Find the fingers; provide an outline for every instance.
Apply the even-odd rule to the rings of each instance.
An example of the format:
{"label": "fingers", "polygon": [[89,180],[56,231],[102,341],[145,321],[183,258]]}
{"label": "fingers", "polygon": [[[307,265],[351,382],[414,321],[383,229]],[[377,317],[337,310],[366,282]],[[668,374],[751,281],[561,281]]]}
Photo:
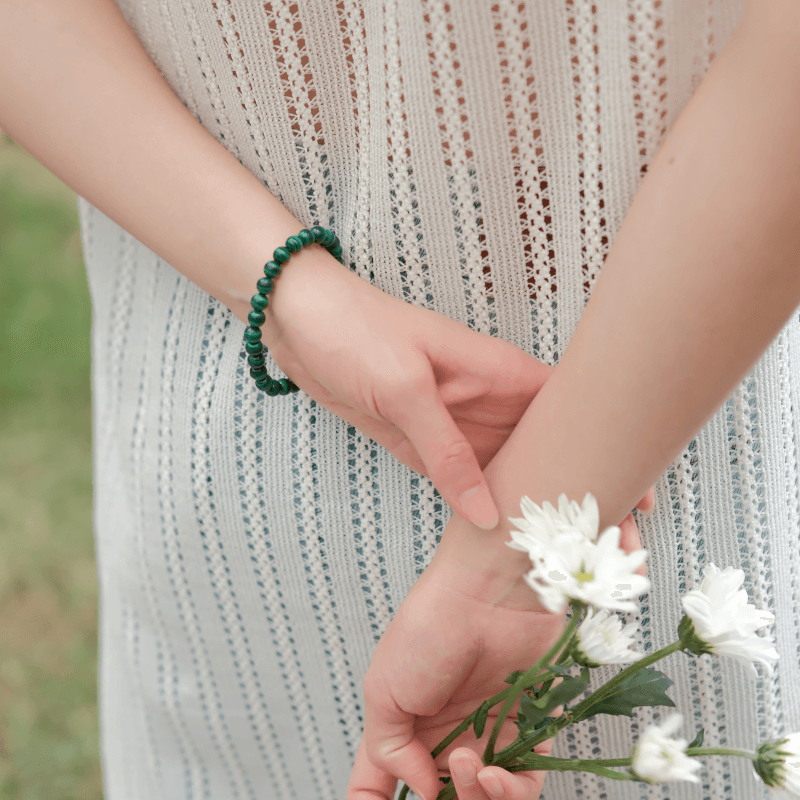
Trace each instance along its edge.
{"label": "fingers", "polygon": [[480,528],[491,530],[499,523],[499,514],[473,448],[456,424],[442,400],[433,374],[428,364],[428,371],[422,371],[414,382],[404,387],[398,387],[396,392],[382,404],[386,418],[403,430],[424,464],[425,471],[448,504],[460,515]]}
{"label": "fingers", "polygon": [[637,503],[636,508],[641,511],[646,512],[652,511],[654,507],[654,487],[651,487],[640,501]]}
{"label": "fingers", "polygon": [[537,800],[541,792],[542,780],[542,773],[511,773],[498,767],[484,767],[479,756],[468,748],[462,747],[454,750],[450,755],[448,763],[459,800]]}
{"label": "fingers", "polygon": [[490,800],[538,800],[541,793],[544,776],[543,772],[511,773],[498,767],[485,767],[478,775],[478,780]]}
{"label": "fingers", "polygon": [[635,551],[641,549],[641,540],[638,528],[632,514],[628,514],[626,518],[619,525],[621,533],[620,538],[620,545],[627,554]]}
{"label": "fingers", "polygon": [[466,748],[458,748],[451,753],[448,760],[448,765],[456,790],[458,800],[486,800],[486,795],[477,778],[477,773],[483,767],[483,763],[476,753]]}
{"label": "fingers", "polygon": [[390,774],[374,766],[367,757],[365,739],[362,737],[346,793],[347,800],[393,800],[398,780]]}
{"label": "fingers", "polygon": [[[365,766],[360,772],[358,782],[363,788],[376,787],[380,774],[392,774],[407,782],[416,795],[424,800],[435,800],[441,785],[438,779],[438,773],[430,752],[415,735],[415,714],[403,711],[394,701],[385,687],[378,687],[365,680],[364,686],[365,706],[365,725],[362,743],[369,763],[376,772],[370,774]],[[363,798],[381,797],[367,794]]]}
{"label": "fingers", "polygon": [[[641,549],[641,539],[639,530],[632,514],[628,514],[619,526],[621,531],[620,542],[621,547],[628,553]],[[652,511],[654,504],[654,487],[651,487],[642,499],[637,503],[636,508],[642,511],[648,512]],[[636,571],[640,575],[646,575],[646,567],[643,563]]]}

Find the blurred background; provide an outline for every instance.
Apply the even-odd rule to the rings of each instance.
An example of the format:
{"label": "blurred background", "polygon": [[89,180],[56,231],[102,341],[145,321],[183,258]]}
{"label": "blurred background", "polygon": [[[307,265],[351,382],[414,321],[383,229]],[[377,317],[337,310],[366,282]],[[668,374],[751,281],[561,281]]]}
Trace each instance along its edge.
{"label": "blurred background", "polygon": [[97,600],[91,511],[90,304],[83,263],[75,194],[5,135],[0,133],[0,406],[0,800],[100,800],[102,796],[99,761],[96,692],[97,648]]}

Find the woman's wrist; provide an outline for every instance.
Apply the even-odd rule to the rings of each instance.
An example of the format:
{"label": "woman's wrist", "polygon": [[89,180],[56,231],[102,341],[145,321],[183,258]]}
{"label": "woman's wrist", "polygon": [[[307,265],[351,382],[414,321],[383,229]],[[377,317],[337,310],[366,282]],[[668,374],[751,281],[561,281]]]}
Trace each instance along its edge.
{"label": "woman's wrist", "polygon": [[446,526],[431,566],[437,574],[437,581],[447,582],[461,593],[487,601],[491,605],[496,605],[523,610],[543,610],[536,594],[524,580],[524,575],[530,568],[530,560],[526,554],[509,547],[511,523],[502,517],[497,527],[491,531],[481,529],[454,513]]}

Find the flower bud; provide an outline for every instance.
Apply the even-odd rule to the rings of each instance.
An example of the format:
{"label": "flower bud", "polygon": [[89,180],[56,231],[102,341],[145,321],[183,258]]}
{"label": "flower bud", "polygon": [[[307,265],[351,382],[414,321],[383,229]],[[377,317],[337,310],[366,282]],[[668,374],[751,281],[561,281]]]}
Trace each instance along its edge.
{"label": "flower bud", "polygon": [[768,741],[761,744],[756,751],[756,758],[753,764],[754,770],[767,786],[776,789],[782,789],[795,797],[800,797],[800,733],[795,733],[785,738],[777,741]]}

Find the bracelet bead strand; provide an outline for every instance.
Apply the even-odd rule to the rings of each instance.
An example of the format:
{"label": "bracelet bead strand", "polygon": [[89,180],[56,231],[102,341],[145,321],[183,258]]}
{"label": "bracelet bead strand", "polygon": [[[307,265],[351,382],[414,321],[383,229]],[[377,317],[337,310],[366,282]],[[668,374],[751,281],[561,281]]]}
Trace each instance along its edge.
{"label": "bracelet bead strand", "polygon": [[267,374],[264,357],[267,352],[261,337],[261,327],[267,319],[264,310],[269,306],[269,294],[274,290],[275,282],[292,256],[306,247],[316,244],[323,246],[335,259],[341,263],[342,249],[338,238],[333,231],[317,225],[288,238],[284,246],[276,248],[270,261],[264,267],[264,277],[257,281],[257,292],[251,299],[252,310],[248,316],[249,327],[244,331],[245,349],[251,377],[256,381],[256,386],[270,396],[283,395],[297,392],[300,388],[288,378],[274,379]]}

